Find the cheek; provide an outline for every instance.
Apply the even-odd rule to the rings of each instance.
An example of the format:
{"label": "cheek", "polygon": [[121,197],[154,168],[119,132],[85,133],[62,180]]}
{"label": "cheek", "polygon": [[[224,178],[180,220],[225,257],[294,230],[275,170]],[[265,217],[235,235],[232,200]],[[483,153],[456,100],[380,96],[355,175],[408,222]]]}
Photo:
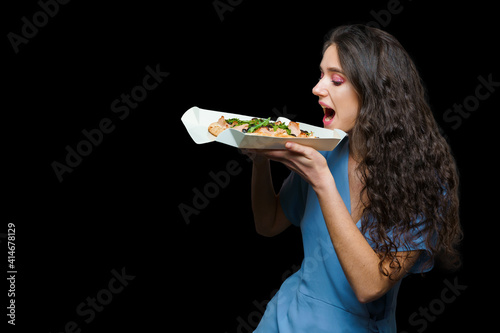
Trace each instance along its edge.
{"label": "cheek", "polygon": [[349,111],[348,117],[346,120],[347,125],[352,129],[354,126],[357,120],[359,114],[359,110],[357,106],[357,103],[355,103]]}
{"label": "cheek", "polygon": [[359,113],[359,103],[357,97],[358,96],[356,96],[352,98],[349,103],[349,116],[354,122],[357,118]]}
{"label": "cheek", "polygon": [[351,130],[355,123],[357,119],[359,112],[359,101],[357,95],[352,90],[347,89],[340,94],[341,91],[337,90],[338,94],[334,97],[335,104],[337,107],[338,126],[342,129],[347,132]]}
{"label": "cheek", "polygon": [[347,87],[341,91],[337,90],[337,95],[335,96],[334,101],[336,100],[336,104],[338,108],[338,112],[341,113],[344,118],[356,118],[359,111],[359,103],[358,99],[357,94]]}

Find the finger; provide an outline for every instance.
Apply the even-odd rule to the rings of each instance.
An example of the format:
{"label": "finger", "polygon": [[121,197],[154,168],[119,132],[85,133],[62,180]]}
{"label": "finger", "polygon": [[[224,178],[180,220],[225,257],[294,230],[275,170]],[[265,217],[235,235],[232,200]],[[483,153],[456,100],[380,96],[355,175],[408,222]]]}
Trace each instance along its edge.
{"label": "finger", "polygon": [[288,152],[284,150],[261,150],[261,154],[262,154],[272,160],[279,161],[286,159],[285,156]]}
{"label": "finger", "polygon": [[284,145],[287,150],[296,154],[300,154],[309,159],[311,154],[311,150],[312,148],[296,143],[292,142],[288,142]]}

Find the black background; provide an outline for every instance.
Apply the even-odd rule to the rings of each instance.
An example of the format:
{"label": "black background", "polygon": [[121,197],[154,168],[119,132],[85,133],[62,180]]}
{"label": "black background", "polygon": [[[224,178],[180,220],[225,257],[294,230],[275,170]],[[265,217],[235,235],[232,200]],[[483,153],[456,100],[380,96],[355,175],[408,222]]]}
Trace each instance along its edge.
{"label": "black background", "polygon": [[[2,6],[4,70],[3,103],[3,201],[1,233],[7,233],[7,223],[16,224],[16,326],[6,325],[11,331],[63,332],[68,322],[74,321],[82,332],[120,331],[247,332],[259,319],[259,307],[292,271],[299,267],[302,255],[300,231],[295,227],[272,239],[256,235],[253,226],[249,191],[251,164],[236,149],[216,143],[199,146],[192,142],[179,119],[190,106],[258,116],[295,115],[297,120],[321,126],[322,111],[311,91],[317,81],[323,36],[332,28],[342,24],[376,22],[374,14],[386,9],[392,1],[349,2],[321,1],[232,1],[231,9],[219,16],[212,0],[193,2],[132,1],[124,2],[72,1],[62,6],[16,54],[7,36],[9,31],[21,35],[24,15],[30,22],[41,7],[35,0]],[[398,300],[398,332],[451,332],[470,324],[487,327],[496,320],[488,311],[496,290],[494,272],[497,256],[492,249],[496,187],[495,160],[497,151],[494,122],[500,94],[498,87],[457,125],[442,118],[446,110],[474,95],[481,76],[499,82],[497,31],[494,2],[440,4],[436,2],[401,0],[398,13],[384,16],[383,29],[395,35],[412,56],[425,83],[433,112],[452,148],[461,176],[461,219],[465,233],[462,270],[450,273],[435,270],[425,277],[413,276],[403,281]],[[115,127],[60,183],[51,165],[55,161],[64,163],[68,145],[74,149],[84,138],[82,131],[97,128],[102,118],[109,118]],[[122,121],[111,109],[111,103],[142,83],[148,65],[170,74]],[[239,173],[187,222],[179,211],[179,204],[193,206],[194,189],[202,190],[212,180],[209,174],[225,170],[228,162],[237,164]],[[87,323],[76,311],[77,306],[107,287],[114,270],[136,277]],[[441,309],[439,300],[447,280],[468,287],[452,302]],[[432,305],[440,313],[424,324],[410,324],[410,315]],[[7,322],[8,283],[2,288],[2,324]],[[273,165],[277,188],[289,171],[279,165]],[[7,272],[7,249],[2,238],[2,273]]]}

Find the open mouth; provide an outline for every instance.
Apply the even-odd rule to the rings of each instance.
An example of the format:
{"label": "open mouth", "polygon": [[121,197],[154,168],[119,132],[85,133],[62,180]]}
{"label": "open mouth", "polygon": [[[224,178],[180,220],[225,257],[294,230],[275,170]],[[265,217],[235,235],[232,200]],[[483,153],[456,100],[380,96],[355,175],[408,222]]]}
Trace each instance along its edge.
{"label": "open mouth", "polygon": [[335,116],[335,110],[332,109],[328,107],[322,105],[324,113],[324,116],[323,121],[325,125],[329,125],[333,120]]}

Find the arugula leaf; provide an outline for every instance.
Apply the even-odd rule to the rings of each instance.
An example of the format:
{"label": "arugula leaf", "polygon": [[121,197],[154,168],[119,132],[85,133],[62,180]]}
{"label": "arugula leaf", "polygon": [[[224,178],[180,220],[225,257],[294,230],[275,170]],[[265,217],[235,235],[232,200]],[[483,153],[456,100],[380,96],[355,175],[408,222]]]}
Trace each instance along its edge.
{"label": "arugula leaf", "polygon": [[276,122],[271,122],[270,117],[266,119],[259,118],[255,118],[251,120],[242,120],[235,118],[226,119],[226,122],[231,125],[236,122],[235,126],[239,126],[245,124],[249,125],[247,132],[252,133],[261,127],[272,126],[274,131],[278,129],[284,129],[287,133],[287,134],[291,135],[291,131],[285,123],[281,123],[277,124]]}
{"label": "arugula leaf", "polygon": [[278,128],[283,129],[286,131],[289,136],[291,133],[291,131],[285,123],[281,123],[278,125],[275,124],[277,123],[273,124],[273,128],[275,132]]}
{"label": "arugula leaf", "polygon": [[231,125],[235,122],[237,122],[236,126],[238,126],[243,124],[247,124],[250,122],[248,121],[244,121],[237,118],[229,118],[231,119],[226,119],[226,122]]}
{"label": "arugula leaf", "polygon": [[261,127],[266,126],[268,125],[270,121],[270,117],[266,119],[258,119],[254,125],[254,126],[249,127],[247,132],[249,133],[253,133],[256,130]]}

